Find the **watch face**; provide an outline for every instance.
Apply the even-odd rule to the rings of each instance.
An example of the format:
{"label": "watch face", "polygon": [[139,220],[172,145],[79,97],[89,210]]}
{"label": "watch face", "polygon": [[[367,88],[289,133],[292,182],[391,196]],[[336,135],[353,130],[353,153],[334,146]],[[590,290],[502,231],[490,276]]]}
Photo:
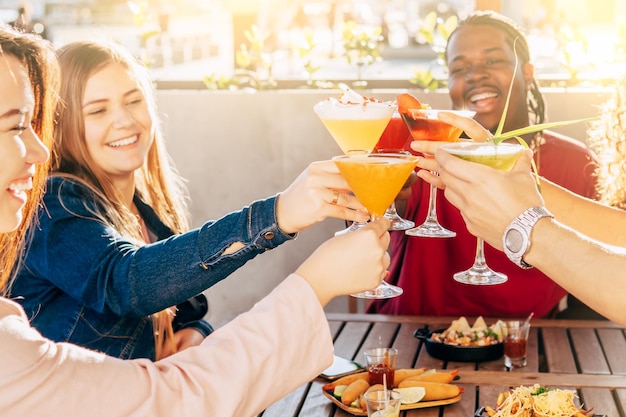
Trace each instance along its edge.
{"label": "watch face", "polygon": [[523,242],[523,238],[522,233],[518,230],[513,228],[508,231],[506,235],[505,242],[507,249],[514,253],[518,253],[522,250]]}

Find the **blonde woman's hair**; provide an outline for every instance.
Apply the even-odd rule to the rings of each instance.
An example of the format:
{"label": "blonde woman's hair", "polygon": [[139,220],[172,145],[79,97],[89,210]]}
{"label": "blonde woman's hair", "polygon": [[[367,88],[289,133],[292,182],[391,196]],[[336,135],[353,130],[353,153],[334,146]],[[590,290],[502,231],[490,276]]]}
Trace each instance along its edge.
{"label": "blonde woman's hair", "polygon": [[[22,64],[27,71],[33,91],[35,102],[32,124],[34,130],[47,148],[52,148],[53,110],[56,104],[59,81],[59,69],[52,45],[37,35],[22,33],[0,23],[0,60],[9,55],[16,57]],[[36,222],[35,214],[39,207],[49,168],[49,163],[37,164],[33,182],[33,189],[29,191],[27,203],[23,209],[23,220],[18,229],[12,232],[0,234],[0,294],[5,296],[8,292],[8,285],[19,265],[19,259],[24,247],[24,241],[28,239],[27,232],[32,230],[31,225]]]}
{"label": "blonde woman's hair", "polygon": [[599,162],[596,171],[598,179],[598,193],[600,197],[600,201],[608,205],[622,209],[626,209],[626,76],[616,81],[614,93],[610,99],[601,107],[599,120],[593,122],[588,131],[588,144],[596,152]]}
{"label": "blonde woman's hair", "polygon": [[[164,140],[157,115],[154,89],[147,71],[127,50],[111,41],[81,41],[68,44],[58,50],[62,79],[60,92],[61,100],[57,113],[58,120],[54,136],[56,153],[52,159],[53,174],[77,179],[89,187],[102,202],[103,212],[97,214],[100,219],[120,232],[124,237],[132,240],[138,245],[144,244],[138,219],[124,204],[122,198],[109,177],[92,159],[87,149],[82,104],[87,81],[94,73],[110,63],[122,64],[134,79],[145,98],[154,126],[154,137],[145,162],[135,173],[136,193],[154,209],[160,220],[175,233],[183,233],[189,230],[190,222],[187,203],[188,195],[184,182],[177,172],[165,148]],[[171,308],[153,315],[156,352],[159,360],[164,343],[173,339]]]}

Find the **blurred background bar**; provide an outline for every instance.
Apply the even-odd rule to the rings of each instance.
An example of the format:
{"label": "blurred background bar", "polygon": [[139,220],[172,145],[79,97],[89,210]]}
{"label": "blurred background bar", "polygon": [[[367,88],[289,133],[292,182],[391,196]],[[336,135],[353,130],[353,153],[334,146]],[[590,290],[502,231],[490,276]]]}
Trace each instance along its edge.
{"label": "blurred background bar", "polygon": [[[46,37],[59,46],[74,40],[92,37],[109,37],[125,45],[152,69],[155,79],[163,82],[159,88],[199,87],[205,79],[231,78],[237,70],[252,71],[257,79],[270,82],[265,87],[287,88],[308,82],[356,79],[390,81],[389,85],[380,82],[381,87],[395,87],[426,74],[442,81],[446,79],[445,68],[439,54],[447,41],[438,30],[453,16],[461,19],[474,10],[495,10],[512,18],[525,28],[539,79],[547,86],[593,83],[605,84],[626,71],[626,2],[619,0],[338,0],[108,0],[28,1],[0,0],[0,21],[15,22],[20,19],[19,9],[24,10],[28,27]],[[368,54],[365,46],[358,50],[348,50],[344,33],[352,23],[353,36],[364,36],[373,43],[373,62],[362,64],[362,58],[347,59],[352,54]],[[429,20],[434,14],[436,23]]]}

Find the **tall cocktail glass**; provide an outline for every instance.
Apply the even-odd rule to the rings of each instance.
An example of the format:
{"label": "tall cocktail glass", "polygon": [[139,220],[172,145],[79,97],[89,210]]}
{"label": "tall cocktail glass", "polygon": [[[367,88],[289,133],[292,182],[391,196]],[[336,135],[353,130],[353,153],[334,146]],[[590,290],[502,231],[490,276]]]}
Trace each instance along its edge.
{"label": "tall cocktail glass", "polygon": [[[374,149],[374,152],[385,153],[407,153],[406,148],[410,140],[411,136],[405,123],[398,112],[394,112],[388,124],[382,134]],[[394,231],[398,231],[410,229],[416,226],[414,222],[403,218],[397,213],[394,200],[387,209],[384,216],[391,221],[389,230]]]}
{"label": "tall cocktail glass", "polygon": [[[355,195],[366,208],[374,220],[383,216],[387,207],[395,198],[417,163],[417,157],[412,155],[398,154],[373,153],[361,155],[344,155],[333,157],[333,160]],[[396,297],[402,293],[402,289],[383,281],[376,289],[352,295],[356,297],[375,299]]]}
{"label": "tall cocktail glass", "polygon": [[[314,110],[335,141],[346,155],[371,153],[389,122],[396,107],[393,103],[362,96],[349,88],[342,86],[343,91],[339,99],[329,98],[319,102],[314,106]],[[351,226],[335,234],[340,234],[356,230],[366,223],[353,222]]]}
{"label": "tall cocktail glass", "polygon": [[[458,143],[442,145],[441,148],[458,157],[466,160],[487,165],[500,170],[509,171],[516,163],[525,148],[521,144],[501,143],[497,145],[489,142],[458,142]],[[468,284],[477,285],[492,285],[506,282],[508,278],[505,274],[493,270],[487,265],[484,253],[484,239],[478,238],[475,258],[472,267],[467,270],[456,273],[453,276],[456,281]]]}
{"label": "tall cocktail glass", "polygon": [[[401,114],[414,140],[442,141],[449,142],[454,142],[458,140],[462,132],[462,130],[438,119],[438,111],[445,111],[452,112],[467,117],[472,117],[476,112],[465,110],[443,110],[421,109],[410,109],[405,113]],[[413,236],[447,238],[456,236],[455,232],[447,229],[440,224],[437,217],[436,198],[437,200],[437,188],[431,184],[427,218],[422,224],[416,227],[405,231],[406,235]],[[424,157],[434,157],[428,154]]]}

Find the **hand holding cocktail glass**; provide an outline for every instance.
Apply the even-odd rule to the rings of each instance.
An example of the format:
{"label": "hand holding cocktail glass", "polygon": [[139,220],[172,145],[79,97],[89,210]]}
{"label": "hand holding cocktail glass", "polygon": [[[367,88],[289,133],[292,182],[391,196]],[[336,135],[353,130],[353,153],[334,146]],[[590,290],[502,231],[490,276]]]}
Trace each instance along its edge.
{"label": "hand holding cocktail glass", "polygon": [[276,207],[278,224],[282,231],[289,234],[302,231],[327,218],[333,218],[351,221],[368,221],[369,217],[365,208],[354,195],[350,193],[349,186],[332,160],[312,162],[279,196]]}
{"label": "hand holding cocktail glass", "polygon": [[[444,145],[439,148],[459,158],[485,165],[503,171],[511,170],[525,149],[522,145],[507,143],[477,142],[465,141],[461,143]],[[507,280],[506,275],[491,270],[486,263],[483,251],[484,244],[482,239],[478,237],[476,254],[474,263],[470,269],[455,274],[454,279],[463,283],[479,285],[489,285],[501,283]],[[453,123],[456,121],[466,126],[465,130],[474,135],[488,140],[490,134],[474,121],[464,120],[460,118],[456,119],[453,115],[447,115],[448,119]],[[446,196],[451,203],[458,207],[459,200],[464,201],[463,197],[446,188]],[[489,179],[500,176],[492,173],[477,185],[485,190],[489,190]],[[463,190],[463,195],[472,195],[467,183],[458,184],[455,182],[455,187]],[[437,167],[442,176],[446,176],[445,167]],[[456,181],[456,176],[452,173],[447,178],[453,178],[449,181]],[[438,152],[438,162],[441,158],[450,159]],[[414,143],[412,147],[420,149],[421,143]],[[497,213],[497,202],[492,207],[495,215]],[[444,183],[448,185],[445,178],[438,183],[441,187]],[[526,170],[525,175],[530,177],[530,170]],[[472,232],[470,223],[467,228]],[[427,182],[433,177],[426,177]],[[481,168],[472,167],[477,170]],[[486,168],[482,169],[491,171]]]}
{"label": "hand holding cocktail glass", "polygon": [[[359,200],[367,209],[373,221],[383,217],[385,212],[398,193],[416,165],[417,157],[405,154],[385,154],[374,153],[359,155],[343,155],[334,157],[333,160],[346,180],[352,191]],[[402,294],[402,289],[387,283],[383,281],[378,287],[372,290],[353,295],[363,298],[390,298]]]}
{"label": "hand holding cocktail glass", "polygon": [[[467,142],[444,145],[441,148],[461,159],[489,166],[496,169],[506,171],[510,171],[513,167],[525,149],[521,144],[502,143],[497,145],[490,142]],[[478,236],[477,243],[476,253],[473,265],[467,270],[455,273],[453,277],[456,281],[467,284],[482,285],[491,285],[503,283],[507,281],[508,277],[504,274],[493,270],[487,265],[484,253],[484,240]]]}

